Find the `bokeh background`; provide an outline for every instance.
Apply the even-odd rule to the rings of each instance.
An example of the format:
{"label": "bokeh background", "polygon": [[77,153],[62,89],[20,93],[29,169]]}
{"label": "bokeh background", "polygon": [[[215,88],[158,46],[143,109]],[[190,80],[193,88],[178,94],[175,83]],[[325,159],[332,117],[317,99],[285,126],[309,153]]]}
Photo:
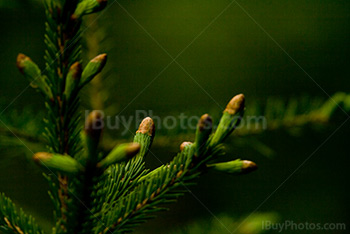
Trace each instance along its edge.
{"label": "bokeh background", "polygon": [[[228,100],[235,94],[244,93],[247,99],[247,110],[251,101],[263,103],[272,97],[284,100],[302,97],[319,97],[325,99],[339,91],[349,92],[350,2],[345,0],[303,1],[298,0],[242,1],[233,2],[225,0],[207,1],[122,0],[111,4],[102,14],[91,17],[85,23],[86,27],[93,26],[94,30],[86,29],[87,41],[98,36],[96,52],[109,52],[109,71],[106,76],[109,92],[109,102],[120,115],[133,116],[136,110],[152,110],[155,115],[161,116],[210,112],[213,116],[220,113]],[[217,174],[207,174],[198,180],[198,186],[191,188],[193,195],[188,194],[170,207],[170,212],[159,213],[158,218],[137,229],[137,233],[170,233],[190,224],[224,215],[238,219],[247,216],[252,212],[272,212],[278,215],[280,222],[291,220],[297,223],[348,223],[350,215],[347,189],[349,174],[349,123],[338,128],[347,117],[343,112],[330,126],[318,128],[303,125],[296,135],[285,129],[278,129],[247,138],[248,143],[235,147],[227,144],[229,155],[254,160],[259,166],[259,171],[248,175],[236,177]],[[0,119],[9,111],[28,109],[40,114],[45,110],[40,95],[30,88],[15,66],[16,55],[20,52],[27,54],[43,68],[44,46],[43,40],[45,16],[41,1],[0,0],[0,87],[2,110],[15,99],[8,109],[1,113]],[[48,228],[51,221],[51,204],[47,195],[47,186],[39,170],[24,155],[14,157],[4,151],[0,153],[0,191],[5,193]],[[169,161],[176,152],[181,139],[168,144],[158,144],[153,151],[163,162]],[[150,155],[147,162],[151,168],[160,164],[158,160]],[[263,153],[254,145],[262,143],[270,153]],[[340,230],[320,231],[320,233],[347,233]],[[295,230],[286,230],[282,233],[295,233]],[[297,233],[316,233],[304,230]],[[87,52],[84,57],[92,58]],[[303,163],[311,155],[310,159]]]}

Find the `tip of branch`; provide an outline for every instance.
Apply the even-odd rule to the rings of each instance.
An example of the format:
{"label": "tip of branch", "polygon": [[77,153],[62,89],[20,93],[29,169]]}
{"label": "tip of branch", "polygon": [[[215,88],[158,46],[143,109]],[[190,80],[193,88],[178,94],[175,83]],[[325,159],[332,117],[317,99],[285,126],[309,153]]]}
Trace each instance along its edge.
{"label": "tip of branch", "polygon": [[224,111],[225,112],[229,113],[230,115],[234,115],[238,112],[244,109],[245,103],[245,96],[243,94],[239,94],[235,96],[234,96],[227,105]]}
{"label": "tip of branch", "polygon": [[21,53],[19,53],[17,57],[16,64],[16,65],[22,74],[23,72],[24,66],[24,62],[27,61],[31,61],[31,59],[27,56]]}
{"label": "tip of branch", "polygon": [[103,66],[105,62],[106,64],[107,58],[107,54],[105,53],[103,54],[101,54],[92,59],[91,62],[100,63],[100,62],[103,63]]}
{"label": "tip of branch", "polygon": [[85,123],[85,132],[89,135],[94,138],[99,138],[104,124],[103,123],[103,116],[101,112],[96,110],[93,110],[88,116]]}
{"label": "tip of branch", "polygon": [[243,163],[242,168],[242,173],[247,174],[245,173],[249,173],[258,169],[258,166],[254,162],[246,160],[243,160],[242,163]]}
{"label": "tip of branch", "polygon": [[82,71],[82,67],[81,63],[77,62],[73,63],[75,64],[72,64],[69,70],[69,72],[72,72],[72,75],[73,79],[80,79]]}
{"label": "tip of branch", "polygon": [[198,127],[201,132],[205,130],[211,129],[212,127],[212,118],[207,114],[203,114],[205,115],[202,115],[198,123]]}
{"label": "tip of branch", "polygon": [[151,117],[146,117],[146,118],[142,120],[141,124],[139,126],[138,131],[137,129],[136,133],[148,134],[150,136],[154,136],[155,130],[155,126],[154,122]]}
{"label": "tip of branch", "polygon": [[181,143],[180,147],[180,151],[183,151],[185,148],[186,147],[193,144],[192,142],[184,142],[182,143]]}
{"label": "tip of branch", "polygon": [[52,154],[47,152],[37,152],[39,153],[35,153],[33,156],[33,158],[34,162],[39,163],[42,161],[44,161],[48,159],[52,158]]}

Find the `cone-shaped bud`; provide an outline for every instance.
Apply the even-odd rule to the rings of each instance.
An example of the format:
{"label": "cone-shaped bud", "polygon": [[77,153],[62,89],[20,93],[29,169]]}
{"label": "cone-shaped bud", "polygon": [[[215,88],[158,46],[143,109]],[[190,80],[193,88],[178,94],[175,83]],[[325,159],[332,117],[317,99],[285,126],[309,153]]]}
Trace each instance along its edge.
{"label": "cone-shaped bud", "polygon": [[73,158],[67,155],[53,154],[45,152],[38,152],[33,156],[33,160],[38,164],[52,171],[60,172],[68,175],[77,173],[83,170],[83,167]]}
{"label": "cone-shaped bud", "polygon": [[33,88],[37,88],[47,97],[51,100],[53,100],[53,96],[52,92],[45,79],[45,78],[46,77],[41,75],[41,71],[37,65],[27,56],[21,53],[17,56],[17,60],[16,64],[19,70],[27,79],[30,83],[30,84]]}
{"label": "cone-shaped bud", "polygon": [[106,0],[84,0],[79,2],[73,15],[72,16],[73,19],[76,19],[84,15],[93,13],[98,12],[102,10],[106,7],[108,1]]}
{"label": "cone-shaped bud", "polygon": [[108,167],[109,165],[122,162],[127,160],[131,158],[137,154],[139,152],[140,148],[140,144],[136,143],[130,143],[128,144],[122,144],[117,146],[102,160],[97,164],[97,167],[102,168]]}
{"label": "cone-shaped bud", "polygon": [[155,132],[155,126],[154,122],[151,117],[146,117],[146,118],[142,120],[141,124],[139,126],[138,131],[137,129],[136,133],[146,134],[150,136],[154,136]]}
{"label": "cone-shaped bud", "polygon": [[240,174],[246,174],[250,172],[254,171],[257,169],[257,165],[253,162],[252,161],[244,160],[237,159],[237,160],[226,162],[219,163],[207,165],[207,168],[210,169],[217,171],[226,173],[231,174],[239,175]]}
{"label": "cone-shaped bud", "polygon": [[212,131],[212,118],[207,114],[203,114],[205,115],[202,115],[199,121],[197,126],[195,143],[196,145],[196,155],[199,156],[203,155],[205,153],[206,149],[206,144],[209,137]]}
{"label": "cone-shaped bud", "polygon": [[239,95],[234,96],[227,105],[224,111],[224,113],[226,112],[233,116],[234,115],[239,112],[243,110],[245,106],[245,96],[243,94],[239,94]]}
{"label": "cone-shaped bud", "polygon": [[194,143],[190,142],[184,141],[186,142],[182,142],[180,146],[180,151],[182,151],[187,147],[193,144]]}
{"label": "cone-shaped bud", "polygon": [[82,87],[91,81],[97,74],[101,72],[106,63],[107,59],[107,54],[103,54],[99,55],[94,58],[87,64],[82,73],[80,84],[80,87]]}
{"label": "cone-shaped bud", "polygon": [[81,65],[79,62],[75,62],[70,68],[67,75],[66,81],[64,94],[65,94],[67,100],[70,100],[71,96],[76,92],[79,86],[80,78],[81,80],[82,69]]}
{"label": "cone-shaped bud", "polygon": [[245,98],[243,94],[239,94],[232,98],[226,107],[221,118],[218,126],[217,129],[212,138],[210,144],[212,147],[220,143],[226,139],[239,124],[243,116],[245,105],[244,107],[245,102]]}
{"label": "cone-shaped bud", "polygon": [[[40,75],[41,77],[41,72],[39,68],[29,57],[25,55],[20,53],[17,57],[17,62],[16,64],[20,72],[26,76],[30,82],[32,82],[38,78]],[[33,85],[35,85],[34,83]]]}
{"label": "cone-shaped bud", "polygon": [[94,110],[88,115],[85,124],[85,134],[89,136],[97,141],[99,140],[103,127],[104,123],[103,122],[103,115],[101,112],[101,111]]}
{"label": "cone-shaped bud", "polygon": [[242,170],[242,174],[246,174],[256,170],[258,169],[258,165],[257,167],[256,163],[253,162],[248,160],[244,160],[242,161],[243,163]]}
{"label": "cone-shaped bud", "polygon": [[85,142],[90,160],[95,161],[97,158],[97,149],[100,139],[101,134],[104,126],[103,117],[103,113],[102,115],[101,111],[97,111],[95,110],[90,113],[87,117],[87,118],[85,122]]}
{"label": "cone-shaped bud", "polygon": [[134,142],[138,143],[142,146],[141,147],[139,154],[140,157],[144,157],[148,153],[153,141],[155,134],[155,125],[153,121],[150,117],[146,117],[141,123],[139,126],[139,127],[134,138]]}

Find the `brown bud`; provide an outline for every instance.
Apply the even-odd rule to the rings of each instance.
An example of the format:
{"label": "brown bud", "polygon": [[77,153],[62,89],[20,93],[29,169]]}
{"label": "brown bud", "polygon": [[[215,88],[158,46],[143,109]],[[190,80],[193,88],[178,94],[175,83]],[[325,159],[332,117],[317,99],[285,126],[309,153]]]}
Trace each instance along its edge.
{"label": "brown bud", "polygon": [[93,110],[88,116],[85,123],[85,130],[86,134],[95,139],[98,140],[101,134],[103,127],[104,123],[103,122],[103,116],[101,112],[96,110]]}
{"label": "brown bud", "polygon": [[29,57],[21,53],[19,53],[17,57],[16,65],[20,71],[22,73],[23,73],[24,65],[25,62],[28,61],[32,61]]}
{"label": "brown bud", "polygon": [[257,167],[256,163],[252,162],[253,161],[243,160],[242,163],[243,163],[242,168],[242,170],[241,168],[243,174],[249,173],[253,171],[257,170],[258,167]]}
{"label": "brown bud", "polygon": [[47,152],[37,152],[39,153],[35,153],[33,157],[33,159],[36,163],[40,163],[41,161],[45,161],[51,158],[52,158],[52,154]]}
{"label": "brown bud", "polygon": [[229,113],[230,115],[234,115],[238,112],[244,109],[245,100],[245,96],[243,94],[239,94],[239,95],[234,96],[227,105],[225,110],[223,111]]}
{"label": "brown bud", "polygon": [[97,73],[99,73],[105,65],[107,61],[107,54],[105,53],[103,54],[101,54],[93,58],[90,62],[97,63],[99,63],[100,69],[98,69]]}
{"label": "brown bud", "polygon": [[200,132],[202,132],[206,130],[210,130],[211,132],[212,126],[212,118],[207,114],[203,114],[205,115],[202,115],[198,123],[198,127]]}
{"label": "brown bud", "polygon": [[183,151],[186,146],[194,144],[191,142],[183,142],[180,146],[180,151]]}
{"label": "brown bud", "polygon": [[153,136],[155,132],[155,126],[153,120],[149,117],[147,117],[144,119],[143,120],[139,126],[139,127],[136,133],[148,134],[149,136]]}
{"label": "brown bud", "polygon": [[54,154],[45,152],[39,152],[35,154],[34,153],[33,159],[37,164],[46,168],[50,170],[57,171],[61,172],[65,174],[73,174],[84,170],[82,166],[78,161],[71,157],[67,155]]}
{"label": "brown bud", "polygon": [[85,67],[82,73],[80,85],[83,87],[84,86],[92,80],[97,74],[101,72],[105,65],[107,61],[107,54],[101,54],[92,59]]}
{"label": "brown bud", "polygon": [[78,62],[76,62],[72,65],[71,66],[69,70],[69,72],[73,72],[70,74],[72,74],[72,78],[76,79],[74,80],[80,79],[82,71],[82,67],[80,63]]}

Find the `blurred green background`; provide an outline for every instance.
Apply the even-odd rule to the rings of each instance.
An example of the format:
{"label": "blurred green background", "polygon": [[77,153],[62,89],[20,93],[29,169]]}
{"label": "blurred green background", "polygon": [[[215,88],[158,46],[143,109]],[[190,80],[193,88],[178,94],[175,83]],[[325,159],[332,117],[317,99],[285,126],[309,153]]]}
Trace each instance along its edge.
{"label": "blurred green background", "polygon": [[[121,115],[133,115],[136,110],[152,110],[155,115],[164,116],[168,114],[193,113],[201,114],[208,110],[218,114],[231,97],[238,93],[245,93],[248,102],[257,100],[263,103],[270,97],[277,97],[284,100],[292,97],[309,96],[326,98],[338,91],[349,92],[350,2],[345,0],[341,1],[297,1],[243,1],[233,2],[224,0],[212,1],[176,1],[144,0],[111,2],[102,15],[97,15],[99,26],[105,28],[108,42],[99,49],[103,53],[108,47],[110,74],[107,79],[114,79],[116,86],[110,87],[113,100]],[[259,164],[259,171],[246,176],[235,177],[213,174],[207,174],[198,181],[198,186],[191,188],[194,195],[188,194],[170,207],[172,211],[159,214],[159,217],[138,229],[137,233],[168,233],[201,219],[207,220],[212,219],[212,214],[218,215],[223,214],[239,218],[249,214],[257,208],[259,212],[276,212],[282,221],[326,223],[348,223],[350,214],[347,191],[349,172],[349,155],[347,150],[349,139],[349,124],[344,125],[326,141],[343,121],[339,121],[330,128],[319,131],[306,127],[301,134],[296,136],[282,130],[262,134],[256,137],[275,151],[274,157],[263,157],[252,146],[238,147],[227,146],[229,154],[255,161]],[[1,101],[8,103],[17,98],[10,108],[17,109],[28,108],[38,111],[44,110],[40,95],[33,91],[15,67],[16,56],[20,52],[27,54],[43,68],[44,48],[43,38],[45,17],[41,1],[12,1],[0,0],[0,83]],[[9,158],[8,154],[2,153],[0,161],[0,191],[4,192],[27,211],[38,216],[41,223],[51,222],[51,205],[46,192],[47,186],[38,169],[23,157]],[[156,147],[153,151],[165,163],[176,152],[181,140],[170,145]],[[150,155],[147,162],[152,168],[160,163]],[[289,178],[310,154],[314,155]],[[319,233],[347,233],[334,230]],[[176,59],[179,64],[173,62],[169,54]],[[282,233],[296,233],[291,230],[286,230]],[[305,230],[298,233],[315,233]],[[86,25],[93,23],[93,18]]]}

